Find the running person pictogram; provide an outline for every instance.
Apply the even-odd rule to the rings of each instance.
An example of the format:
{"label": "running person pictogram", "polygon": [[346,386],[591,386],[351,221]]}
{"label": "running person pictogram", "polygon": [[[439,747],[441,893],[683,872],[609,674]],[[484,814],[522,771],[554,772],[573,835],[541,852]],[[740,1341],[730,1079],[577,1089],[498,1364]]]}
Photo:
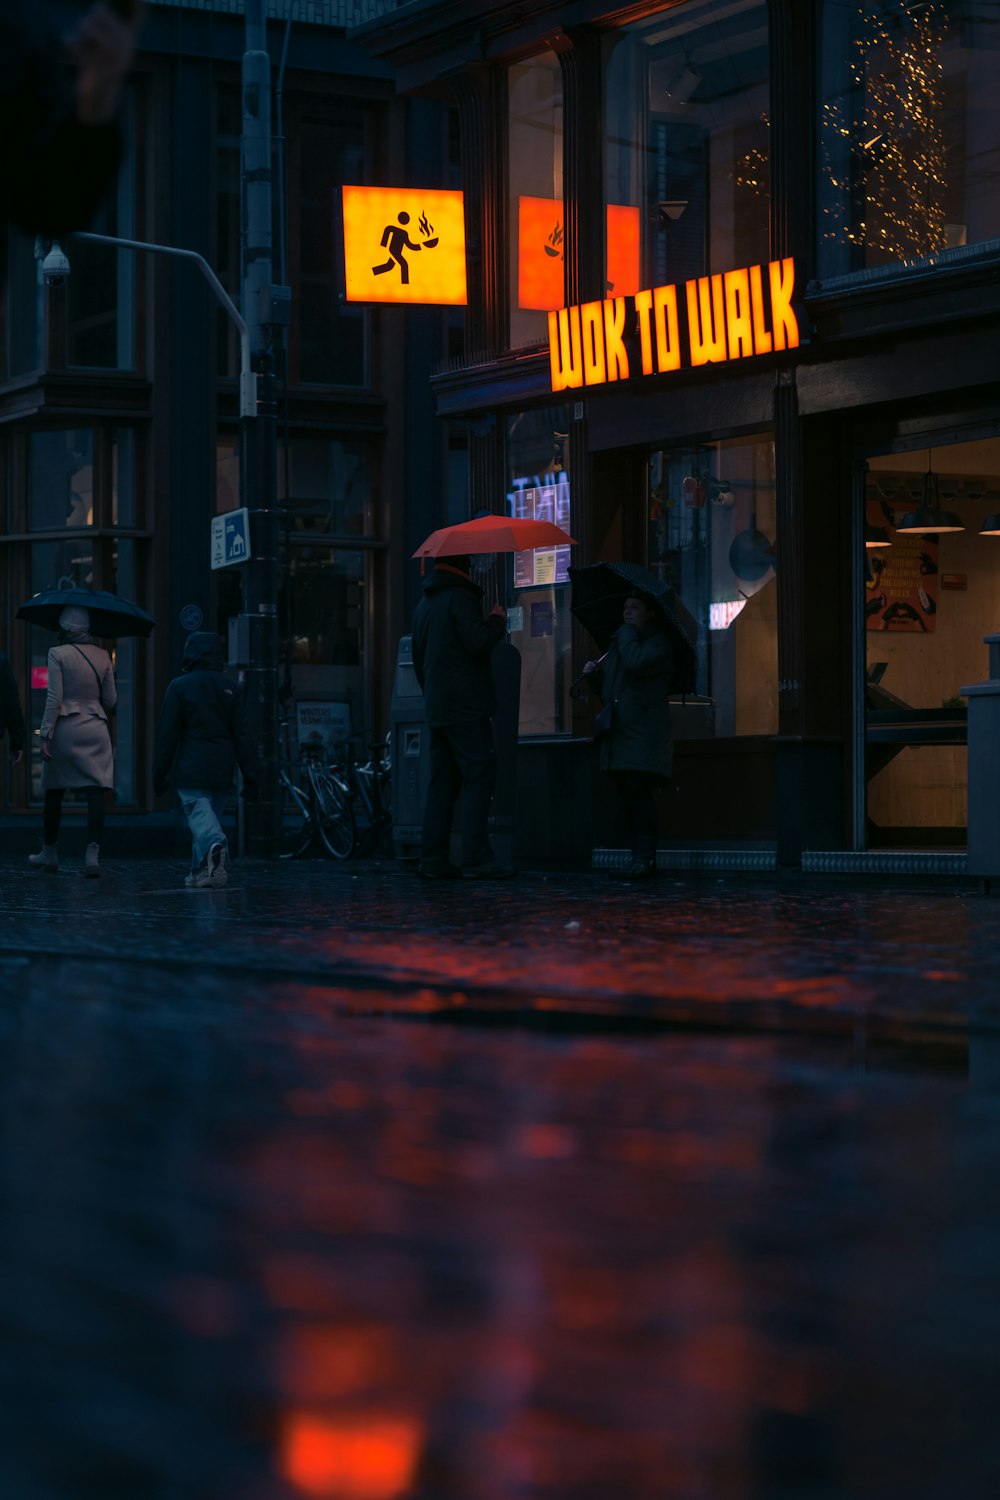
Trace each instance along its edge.
{"label": "running person pictogram", "polygon": [[409,268],[403,253],[404,248],[418,252],[422,247],[410,239],[405,227],[409,223],[410,215],[404,210],[398,214],[398,223],[386,225],[381,238],[381,246],[389,248],[389,258],[383,263],[372,267],[372,274],[379,275],[392,270],[397,264],[401,272],[401,284],[409,285]]}

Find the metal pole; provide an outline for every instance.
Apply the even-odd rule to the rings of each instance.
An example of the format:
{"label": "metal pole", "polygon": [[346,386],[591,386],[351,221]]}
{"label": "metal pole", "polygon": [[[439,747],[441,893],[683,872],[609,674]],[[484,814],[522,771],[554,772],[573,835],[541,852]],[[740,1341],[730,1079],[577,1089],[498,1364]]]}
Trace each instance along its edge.
{"label": "metal pole", "polygon": [[222,306],[239,331],[241,349],[240,416],[254,415],[256,411],[256,378],[252,368],[250,330],[239,310],[207,261],[197,252],[182,248],[89,232],[74,232],[70,237],[75,241],[83,241],[168,255],[193,261],[204,275]]}
{"label": "metal pole", "polygon": [[277,605],[278,566],[276,397],[269,304],[272,282],[272,156],[269,55],[266,49],[264,0],[245,0],[245,51],[242,62],[242,98],[241,177],[242,191],[242,307],[249,334],[251,364],[257,377],[256,415],[241,415],[241,485],[243,502],[250,514],[251,558],[246,566],[244,607],[249,631],[250,648],[245,680],[247,709],[261,764],[261,800],[247,808],[247,854],[272,859],[277,849],[278,786],[277,763],[279,709]]}

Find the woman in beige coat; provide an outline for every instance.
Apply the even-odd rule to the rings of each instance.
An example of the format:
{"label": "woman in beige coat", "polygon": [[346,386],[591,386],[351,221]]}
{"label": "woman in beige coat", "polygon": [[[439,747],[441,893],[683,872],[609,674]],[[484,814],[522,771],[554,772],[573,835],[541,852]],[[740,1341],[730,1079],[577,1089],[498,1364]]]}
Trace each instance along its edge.
{"label": "woman in beige coat", "polygon": [[43,847],[40,853],[28,857],[31,864],[54,873],[58,868],[57,845],[65,790],[82,789],[87,803],[87,844],[84,870],[88,877],[100,876],[99,854],[105,814],[105,792],[114,787],[114,766],[109,717],[116,704],[116,689],[110,656],[91,640],[89,612],[84,608],[69,605],[59,617],[63,641],[48,652],[48,691],[40,732],[42,743]]}

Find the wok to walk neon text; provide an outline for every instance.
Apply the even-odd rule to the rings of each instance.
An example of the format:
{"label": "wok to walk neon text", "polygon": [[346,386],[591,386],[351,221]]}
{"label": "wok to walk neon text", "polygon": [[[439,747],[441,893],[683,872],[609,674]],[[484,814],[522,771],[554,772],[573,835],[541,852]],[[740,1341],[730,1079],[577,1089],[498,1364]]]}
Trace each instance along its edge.
{"label": "wok to walk neon text", "polygon": [[634,374],[650,375],[714,363],[722,363],[799,347],[800,331],[792,301],[795,288],[795,262],[789,258],[668,285],[548,312],[551,387],[553,391],[627,380]]}

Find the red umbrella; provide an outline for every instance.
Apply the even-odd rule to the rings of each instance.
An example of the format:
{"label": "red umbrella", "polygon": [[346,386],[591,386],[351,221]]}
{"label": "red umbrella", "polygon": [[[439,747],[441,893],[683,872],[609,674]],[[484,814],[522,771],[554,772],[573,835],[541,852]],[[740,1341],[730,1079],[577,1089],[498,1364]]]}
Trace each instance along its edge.
{"label": "red umbrella", "polygon": [[440,529],[431,534],[412,556],[416,558],[512,552],[559,545],[575,545],[575,539],[552,522],[508,517],[501,515],[489,515]]}

